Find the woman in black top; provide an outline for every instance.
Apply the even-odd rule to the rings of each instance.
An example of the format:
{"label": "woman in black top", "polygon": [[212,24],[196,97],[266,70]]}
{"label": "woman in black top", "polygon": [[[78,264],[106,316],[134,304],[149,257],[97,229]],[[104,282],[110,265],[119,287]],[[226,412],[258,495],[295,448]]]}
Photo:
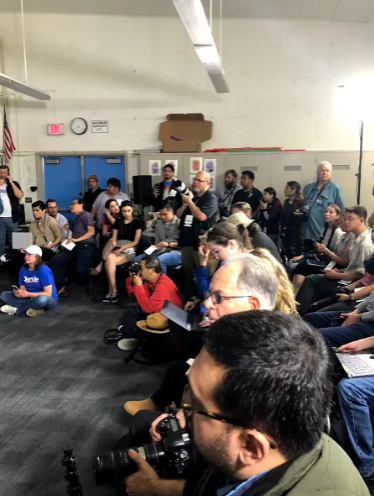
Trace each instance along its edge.
{"label": "woman in black top", "polygon": [[284,201],[281,217],[281,234],[280,234],[285,255],[288,261],[294,257],[299,256],[302,252],[303,239],[302,230],[303,215],[299,213],[303,209],[304,201],[301,192],[301,187],[299,183],[295,181],[290,181],[286,183],[284,191],[286,198],[285,203]]}
{"label": "woman in black top", "polygon": [[116,220],[113,229],[112,239],[107,243],[111,243],[114,249],[107,257],[105,264],[109,285],[109,291],[103,301],[105,302],[116,303],[118,300],[116,281],[116,266],[126,264],[124,263],[133,261],[136,255],[135,250],[141,239],[141,223],[138,219],[133,217],[133,206],[131,201],[122,201],[121,208],[120,218]]}
{"label": "woman in black top", "polygon": [[281,213],[282,211],[282,206],[279,200],[276,196],[276,192],[274,188],[269,187],[264,189],[263,197],[260,201],[260,210],[257,216],[257,220],[260,225],[262,229],[269,237],[274,243],[277,247],[278,243]]}

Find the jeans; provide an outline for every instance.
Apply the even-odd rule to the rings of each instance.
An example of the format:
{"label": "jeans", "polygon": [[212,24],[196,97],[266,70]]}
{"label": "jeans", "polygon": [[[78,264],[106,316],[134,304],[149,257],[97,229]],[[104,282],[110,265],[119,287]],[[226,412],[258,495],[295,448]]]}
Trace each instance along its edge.
{"label": "jeans", "polygon": [[[13,221],[11,217],[0,217],[0,256],[4,254],[5,248],[6,238],[8,238],[9,244],[12,248],[12,233],[17,231],[18,227],[18,223]],[[0,260],[0,266],[2,263]]]}
{"label": "jeans", "polygon": [[[305,315],[304,320],[319,330],[332,347],[338,347],[356,340],[366,338],[374,334],[374,324],[370,323],[359,322],[348,326],[341,327],[341,324],[345,321],[339,317],[342,312],[338,311],[334,311],[330,312],[318,312]],[[330,327],[332,319],[336,319],[337,321],[334,326]],[[343,312],[346,313],[350,313],[353,309]],[[340,320],[340,325],[335,325],[339,322]]]}
{"label": "jeans", "polygon": [[333,279],[329,279],[323,274],[309,275],[304,281],[296,297],[296,301],[299,303],[298,309],[299,313],[303,315],[307,313],[309,308],[312,303],[319,301],[331,295],[331,294],[335,289],[338,285],[338,280]]}
{"label": "jeans", "polygon": [[63,248],[59,254],[53,257],[50,263],[50,267],[52,271],[56,285],[60,288],[66,284],[65,266],[69,263],[75,261],[76,263],[76,273],[82,278],[84,282],[88,282],[89,271],[89,267],[95,256],[95,245],[92,243],[81,242],[76,244],[72,251]]}
{"label": "jeans", "polygon": [[369,407],[374,405],[374,377],[365,377],[361,378],[345,379],[341,380],[338,386],[338,393],[340,408],[356,458],[356,466],[363,477],[367,477],[373,474],[374,468],[373,432],[371,423]]}
{"label": "jeans", "polygon": [[[179,265],[183,262],[182,261],[181,253],[175,250],[166,253],[164,253],[158,256],[157,257],[160,262],[162,271],[165,274],[167,274],[167,267],[171,267]],[[144,254],[140,255],[135,258],[135,262],[139,263],[139,262],[147,255]]]}
{"label": "jeans", "polygon": [[123,326],[121,330],[124,339],[138,338],[140,333],[139,329],[137,326],[137,322],[142,320],[146,320],[147,314],[138,307],[138,308],[129,309],[124,312],[123,319]]}
{"label": "jeans", "polygon": [[25,315],[28,309],[43,309],[46,311],[50,310],[56,307],[58,300],[44,295],[38,296],[34,298],[17,298],[10,290],[1,294],[0,298],[4,303],[17,308],[16,316]]}

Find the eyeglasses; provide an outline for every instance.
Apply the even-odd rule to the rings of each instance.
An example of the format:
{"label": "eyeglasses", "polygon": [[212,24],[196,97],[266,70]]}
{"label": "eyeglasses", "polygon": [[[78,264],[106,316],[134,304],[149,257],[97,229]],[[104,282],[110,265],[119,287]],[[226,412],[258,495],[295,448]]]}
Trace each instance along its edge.
{"label": "eyeglasses", "polygon": [[204,294],[205,298],[206,299],[211,298],[214,305],[219,305],[225,300],[243,298],[250,298],[253,296],[252,295],[232,296],[225,296],[221,295],[221,293],[215,291],[211,292],[207,292]]}
{"label": "eyeglasses", "polygon": [[[193,414],[197,414],[225,423],[239,427],[250,429],[261,432],[268,441],[271,449],[276,449],[276,445],[264,434],[258,429],[245,425],[241,422],[234,419],[228,416],[219,414],[209,411],[205,409],[197,408],[194,404],[195,400],[189,384],[187,384],[184,389],[181,401],[181,407],[184,411]],[[187,402],[190,401],[190,403]]]}
{"label": "eyeglasses", "polygon": [[345,217],[344,219],[344,223],[345,222],[349,223],[353,221],[353,220],[360,219],[360,217],[356,217],[348,218],[350,217]]}

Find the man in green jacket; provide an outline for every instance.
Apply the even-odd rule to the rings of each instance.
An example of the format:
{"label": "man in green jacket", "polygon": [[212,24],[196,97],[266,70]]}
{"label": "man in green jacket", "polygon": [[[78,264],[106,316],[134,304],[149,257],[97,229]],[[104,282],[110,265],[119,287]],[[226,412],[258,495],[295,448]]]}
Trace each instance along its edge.
{"label": "man in green jacket", "polygon": [[126,479],[128,496],[175,496],[190,494],[200,496],[369,496],[369,491],[352,462],[342,449],[323,432],[330,411],[332,391],[328,351],[323,339],[318,333],[297,317],[269,311],[251,311],[238,313],[224,317],[213,324],[207,333],[205,346],[195,360],[190,370],[182,406],[195,447],[210,467],[197,484],[192,487],[183,481],[159,479],[154,469],[134,451],[130,451],[131,458],[138,463],[139,471]]}

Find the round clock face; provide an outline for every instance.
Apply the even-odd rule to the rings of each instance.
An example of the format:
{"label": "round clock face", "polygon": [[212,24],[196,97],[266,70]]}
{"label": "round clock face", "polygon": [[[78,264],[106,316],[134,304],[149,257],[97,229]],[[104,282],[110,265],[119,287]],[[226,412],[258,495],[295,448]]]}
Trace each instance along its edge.
{"label": "round clock face", "polygon": [[86,120],[82,118],[74,118],[71,122],[71,126],[70,126],[73,133],[77,135],[82,135],[86,132],[88,128],[88,124]]}

